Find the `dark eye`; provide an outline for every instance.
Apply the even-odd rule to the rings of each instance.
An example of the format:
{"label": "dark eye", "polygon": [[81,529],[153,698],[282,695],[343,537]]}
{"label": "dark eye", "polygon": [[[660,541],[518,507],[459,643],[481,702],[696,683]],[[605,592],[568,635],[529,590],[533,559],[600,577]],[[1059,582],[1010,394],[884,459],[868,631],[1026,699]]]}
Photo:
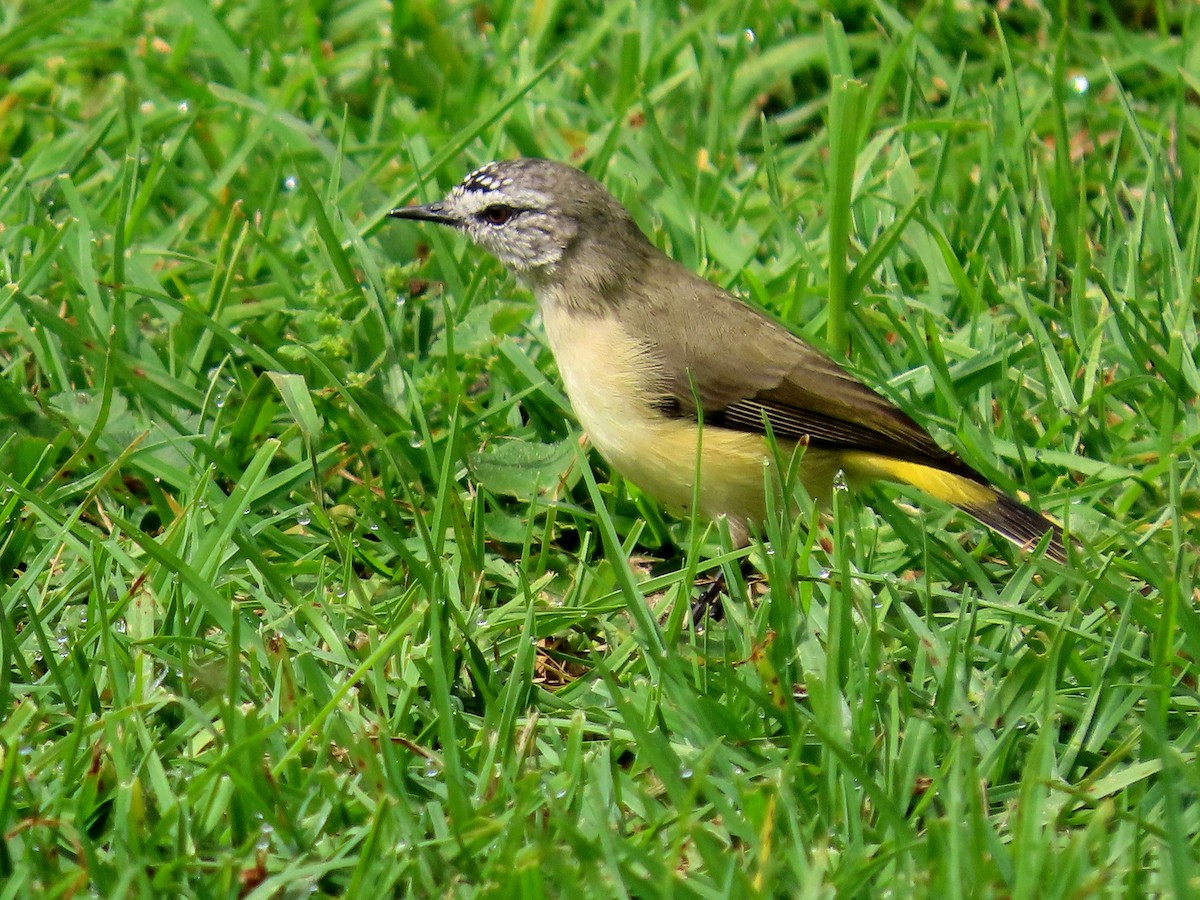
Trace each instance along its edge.
{"label": "dark eye", "polygon": [[512,219],[516,212],[513,208],[502,204],[495,204],[485,208],[479,213],[479,217],[485,222],[491,225],[497,226],[505,224]]}

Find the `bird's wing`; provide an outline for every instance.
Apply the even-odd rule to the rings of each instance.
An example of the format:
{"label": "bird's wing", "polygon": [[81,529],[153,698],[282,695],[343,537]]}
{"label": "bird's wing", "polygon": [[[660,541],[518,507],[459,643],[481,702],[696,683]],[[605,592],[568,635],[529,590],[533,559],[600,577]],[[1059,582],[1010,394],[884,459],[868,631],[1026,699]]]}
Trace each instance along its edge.
{"label": "bird's wing", "polygon": [[[697,417],[697,397],[705,424],[750,432],[764,433],[764,418],[778,439],[808,440],[812,445],[847,451],[860,450],[931,465],[985,483],[985,479],[951,453],[944,451],[920,425],[897,407],[775,321],[680,266],[672,265],[655,274],[665,282],[657,285],[655,276],[644,282],[635,308],[627,311],[639,317],[637,332],[656,342],[654,357],[663,361],[660,373],[661,407],[677,415]],[[658,334],[673,334],[677,339],[657,341]]]}

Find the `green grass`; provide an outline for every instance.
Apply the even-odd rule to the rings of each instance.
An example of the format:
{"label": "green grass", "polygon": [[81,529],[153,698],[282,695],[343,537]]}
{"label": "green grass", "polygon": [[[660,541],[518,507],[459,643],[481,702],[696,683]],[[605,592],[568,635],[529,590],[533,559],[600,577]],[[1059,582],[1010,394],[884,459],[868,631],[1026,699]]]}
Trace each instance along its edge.
{"label": "green grass", "polygon": [[[1200,510],[1197,301],[1200,297],[1200,11],[1192,4],[976,4],[784,3],[657,4],[534,2],[142,3],[14,0],[0,21],[0,896],[470,896],[1193,896],[1200,891],[1198,713]],[[780,516],[751,555],[762,581],[747,586],[715,530],[667,516],[591,454],[582,453],[528,294],[460,237],[383,219],[391,205],[437,196],[479,162],[521,154],[573,161],[604,180],[667,252],[784,318],[901,404],[999,486],[1027,493],[1082,541],[1070,570],[1021,554],[957,513],[886,486],[862,498],[841,494],[821,525]],[[687,623],[694,576],[721,567],[731,576],[727,621],[696,634]]]}

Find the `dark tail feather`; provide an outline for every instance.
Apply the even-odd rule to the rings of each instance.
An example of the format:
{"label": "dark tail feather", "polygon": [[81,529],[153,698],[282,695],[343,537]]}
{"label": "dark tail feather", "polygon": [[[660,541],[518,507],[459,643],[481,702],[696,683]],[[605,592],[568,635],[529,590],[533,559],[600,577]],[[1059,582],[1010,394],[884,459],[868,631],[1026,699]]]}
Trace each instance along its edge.
{"label": "dark tail feather", "polygon": [[1066,556],[1063,533],[1059,527],[1035,511],[991,486],[980,476],[963,466],[964,470],[972,476],[927,463],[895,458],[876,453],[850,452],[842,456],[842,467],[848,478],[856,480],[886,479],[911,485],[966,512],[987,526],[1019,545],[1031,548],[1037,546],[1044,534],[1051,533],[1046,555],[1065,564]]}
{"label": "dark tail feather", "polygon": [[1046,555],[1062,564],[1067,561],[1063,532],[1058,526],[1037,512],[1014,499],[993,489],[993,496],[989,501],[957,504],[962,510],[1015,543],[1028,548],[1036,547],[1047,532],[1051,535]]}

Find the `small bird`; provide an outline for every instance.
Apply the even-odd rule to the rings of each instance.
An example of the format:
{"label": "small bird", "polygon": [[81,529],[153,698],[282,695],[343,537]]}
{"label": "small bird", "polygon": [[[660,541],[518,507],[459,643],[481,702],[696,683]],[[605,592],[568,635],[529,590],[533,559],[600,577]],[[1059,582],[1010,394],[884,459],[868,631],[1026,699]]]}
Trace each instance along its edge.
{"label": "small bird", "polygon": [[1048,556],[1065,562],[1063,535],[1056,524],[996,488],[955,455],[941,448],[912,418],[778,322],[683,267],[652,245],[628,212],[600,183],[576,168],[549,160],[525,158],[490,163],[470,174],[440,202],[391,210],[390,217],[438,223],[460,229],[532,289],[571,405],[595,447],[618,472],[669,507],[687,511],[696,495],[701,516],[727,519],[732,540],[742,547],[767,512],[764,466],[772,459],[764,422],[785,454],[805,444],[798,477],[813,500],[827,504],[839,471],[851,486],[878,480],[905,483],[957,507],[1019,545],[1032,547],[1049,531]]}

